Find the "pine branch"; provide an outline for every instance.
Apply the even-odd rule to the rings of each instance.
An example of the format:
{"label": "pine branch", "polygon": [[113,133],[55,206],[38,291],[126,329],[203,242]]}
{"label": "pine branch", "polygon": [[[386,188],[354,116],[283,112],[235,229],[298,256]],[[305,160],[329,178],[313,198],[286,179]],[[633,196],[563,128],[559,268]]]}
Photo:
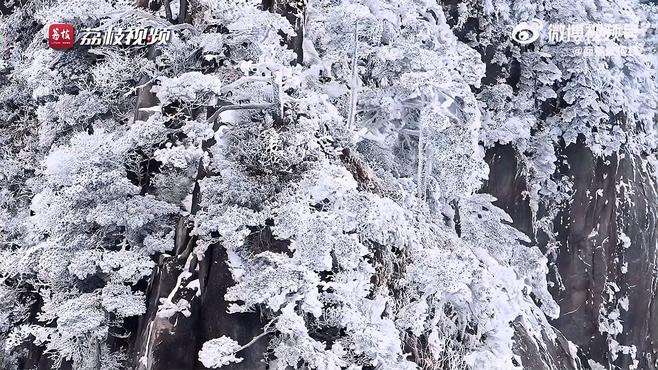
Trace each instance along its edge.
{"label": "pine branch", "polygon": [[354,43],[352,64],[351,89],[350,103],[348,121],[348,128],[352,128],[354,124],[356,112],[357,99],[358,77],[357,71],[358,51],[358,21],[356,22],[354,33]]}
{"label": "pine branch", "polygon": [[218,119],[220,114],[227,111],[236,110],[245,110],[252,109],[256,110],[269,109],[275,105],[271,103],[266,104],[234,104],[221,106],[208,118],[207,122],[214,124]]}

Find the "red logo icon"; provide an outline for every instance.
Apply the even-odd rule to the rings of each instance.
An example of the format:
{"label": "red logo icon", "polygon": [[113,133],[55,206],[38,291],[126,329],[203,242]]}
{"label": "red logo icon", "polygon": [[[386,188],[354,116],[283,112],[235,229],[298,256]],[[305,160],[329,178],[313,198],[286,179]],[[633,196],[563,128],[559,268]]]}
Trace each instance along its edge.
{"label": "red logo icon", "polygon": [[48,37],[49,47],[55,49],[60,50],[69,49],[74,46],[75,36],[75,30],[72,24],[50,24],[48,31]]}

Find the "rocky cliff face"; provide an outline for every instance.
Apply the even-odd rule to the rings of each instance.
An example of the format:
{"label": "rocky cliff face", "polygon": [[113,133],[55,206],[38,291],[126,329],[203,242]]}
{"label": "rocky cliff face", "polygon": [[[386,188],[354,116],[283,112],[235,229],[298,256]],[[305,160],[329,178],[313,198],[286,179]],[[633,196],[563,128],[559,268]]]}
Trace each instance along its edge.
{"label": "rocky cliff face", "polygon": [[[624,351],[636,351],[640,368],[653,369],[656,365],[656,212],[655,180],[645,159],[625,152],[602,158],[595,158],[586,146],[578,144],[565,148],[567,168],[564,173],[574,179],[574,192],[572,201],[560,214],[556,222],[561,247],[555,262],[562,281],[561,286],[556,284],[553,293],[562,308],[562,314],[555,324],[569,339],[580,347],[584,355],[601,363],[611,363],[622,368],[632,365],[629,356],[623,356]],[[619,334],[617,341],[633,348],[622,348],[615,354],[603,329],[609,329],[608,333]]]}
{"label": "rocky cliff face", "polygon": [[[585,145],[579,143],[562,148],[562,163],[556,175],[567,176],[573,180],[573,195],[569,203],[562,206],[554,223],[559,246],[556,258],[551,262],[558,274],[552,274],[552,292],[561,309],[560,317],[552,323],[566,338],[578,346],[578,355],[586,365],[587,359],[624,368],[638,366],[642,369],[656,369],[656,203],[655,180],[646,159],[623,153],[606,157],[595,157]],[[533,236],[538,243],[546,242],[542,235],[533,235],[531,212],[527,199],[523,194],[528,189],[518,161],[519,155],[511,146],[496,146],[487,152],[491,172],[486,191],[498,198],[498,205],[512,215],[515,227]],[[539,363],[544,368],[564,368],[564,364],[543,359],[556,356],[548,340],[545,348],[538,347],[528,355],[538,355],[541,360],[530,359],[531,363]],[[608,334],[601,328],[610,328],[611,333],[619,332],[618,342],[630,346],[619,348],[619,353],[611,352]],[[629,354],[636,351],[638,363],[632,364]],[[523,353],[524,344],[520,344],[519,352]]]}
{"label": "rocky cliff face", "polygon": [[[227,314],[228,303],[224,298],[227,288],[234,284],[227,266],[227,257],[225,249],[217,246],[211,246],[199,266],[198,273],[194,267],[186,266],[181,256],[169,256],[161,259],[149,283],[148,294],[149,298],[147,313],[140,318],[139,328],[131,339],[132,362],[135,369],[206,369],[198,360],[198,353],[203,343],[211,339],[227,335],[245,344],[262,333],[259,313]],[[189,314],[176,314],[172,317],[162,317],[157,314],[160,299],[169,296],[179,282],[177,280],[184,268],[192,272],[188,281],[199,279],[199,294],[184,297],[190,302]],[[266,368],[263,356],[266,351],[266,336],[238,354],[245,360],[238,364],[230,364],[229,368],[242,370]],[[186,236],[184,228],[179,228],[180,236],[177,240],[182,245],[188,243],[190,239]],[[268,235],[258,235],[264,237]]]}

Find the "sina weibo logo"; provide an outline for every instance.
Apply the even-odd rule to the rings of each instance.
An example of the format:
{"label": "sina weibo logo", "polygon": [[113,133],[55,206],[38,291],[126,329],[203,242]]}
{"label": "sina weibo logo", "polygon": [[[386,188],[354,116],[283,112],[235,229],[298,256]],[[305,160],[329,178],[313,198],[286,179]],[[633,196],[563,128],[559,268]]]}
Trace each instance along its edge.
{"label": "sina weibo logo", "polygon": [[514,41],[522,45],[526,45],[535,42],[540,36],[544,24],[542,20],[534,19],[529,21],[521,23],[514,27],[511,36]]}
{"label": "sina weibo logo", "polygon": [[62,23],[55,24],[51,24],[48,29],[48,43],[50,48],[58,50],[64,50],[72,48],[74,46],[75,36],[75,30],[73,26],[74,25]]}

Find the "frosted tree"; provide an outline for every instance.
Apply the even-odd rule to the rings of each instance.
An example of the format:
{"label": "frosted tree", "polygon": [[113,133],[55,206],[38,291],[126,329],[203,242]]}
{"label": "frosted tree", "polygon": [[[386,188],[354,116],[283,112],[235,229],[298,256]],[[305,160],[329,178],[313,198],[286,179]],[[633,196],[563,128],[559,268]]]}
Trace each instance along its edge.
{"label": "frosted tree", "polygon": [[[628,258],[623,255],[646,248],[651,256],[653,247],[646,247],[642,235],[628,243],[622,243],[635,217],[653,214],[650,204],[656,203],[653,191],[640,195],[627,191],[630,187],[653,188],[653,156],[647,154],[655,152],[656,86],[655,41],[651,36],[656,28],[646,21],[656,15],[655,7],[634,3],[584,2],[576,8],[558,0],[540,5],[532,2],[508,3],[468,2],[479,11],[473,14],[460,7],[454,23],[461,28],[464,40],[490,58],[484,61],[497,66],[478,96],[484,104],[484,128],[480,136],[491,152],[500,153],[501,145],[511,145],[519,164],[516,170],[529,182],[526,191],[532,215],[533,231],[550,258],[553,269],[553,294],[562,301],[562,307],[569,313],[558,320],[557,324],[581,349],[579,354],[586,364],[599,361],[605,366],[652,367],[655,355],[643,339],[634,339],[634,332],[643,330],[631,325],[622,330],[610,330],[610,321],[618,328],[631,317],[642,315],[644,300],[654,301],[654,295],[635,285],[633,276],[626,275]],[[544,38],[530,46],[521,46],[500,34],[507,34],[515,24],[533,19],[541,19],[546,24],[604,24],[622,26],[640,32],[619,38],[599,36],[594,54],[583,54],[581,46],[567,42],[551,44]],[[602,256],[614,262],[598,276],[599,268],[605,265],[596,252],[590,253],[590,246],[597,250],[606,249]],[[584,277],[564,276],[572,273],[594,276],[590,283],[582,283]],[[483,31],[470,32],[468,24],[477,21]],[[576,330],[568,329],[576,322],[594,322]],[[611,209],[594,211],[596,204],[614,204]],[[647,208],[635,213],[637,204],[646,202]],[[629,172],[634,173],[635,184],[628,183]],[[607,218],[615,220],[606,226],[599,220]],[[625,287],[609,289],[622,281]]]}
{"label": "frosted tree", "polygon": [[[654,20],[655,7],[587,2],[580,9],[557,2],[441,2],[408,0],[216,1],[95,1],[60,2],[38,1],[1,5],[0,36],[7,45],[0,61],[0,271],[0,338],[5,348],[0,360],[6,368],[144,369],[191,368],[445,369],[582,368],[582,363],[639,366],[639,358],[652,353],[626,337],[627,325],[621,318],[637,303],[624,278],[607,280],[593,304],[597,334],[606,347],[601,354],[579,339],[580,332],[561,333],[569,319],[553,296],[566,290],[558,261],[571,249],[560,227],[566,207],[581,200],[582,178],[564,175],[570,149],[585,147],[593,158],[620,163],[622,154],[641,161],[637,174],[654,176],[655,66],[648,43],[630,57],[602,59],[574,56],[566,45],[517,46],[509,37],[510,27],[528,19],[610,22]],[[174,35],[169,43],[145,47],[79,46],[65,52],[48,49],[42,35],[51,22],[71,22],[78,28],[169,27]],[[494,197],[496,155],[501,147],[510,147],[524,188],[514,189],[528,206],[531,221],[523,228],[514,207]],[[589,182],[611,181],[605,191],[633,193],[631,182],[606,173]],[[621,226],[608,249],[632,250],[639,238],[627,236]],[[607,246],[602,226],[583,236]],[[632,263],[619,251],[610,270]],[[610,213],[605,204],[595,211],[619,220],[624,212]],[[620,196],[613,205],[624,211],[631,201]],[[646,200],[647,218],[656,200]],[[585,196],[602,198],[603,188]]]}
{"label": "frosted tree", "polygon": [[[272,323],[267,325],[275,367],[296,366],[300,361],[312,367],[336,367],[358,365],[393,367],[435,366],[479,365],[502,358],[500,366],[513,366],[512,339],[508,322],[525,313],[534,317],[529,324],[541,330],[547,323],[522,287],[534,285],[542,293],[543,256],[537,252],[516,260],[492,248],[497,242],[472,230],[460,240],[461,226],[444,222],[442,212],[455,216],[461,202],[469,204],[487,171],[476,139],[480,116],[468,83],[476,85],[484,70],[477,57],[451,35],[440,8],[407,3],[395,7],[383,3],[376,7],[358,3],[335,6],[320,3],[306,8],[306,48],[311,56],[304,66],[286,67],[286,53],[262,50],[240,66],[241,73],[257,73],[262,90],[272,95],[244,100],[245,108],[270,106],[256,123],[253,115],[242,111],[227,117],[212,152],[210,175],[200,181],[200,207],[192,233],[199,236],[202,250],[217,241],[227,250],[229,265],[236,285],[228,289],[225,299],[242,303],[228,307],[230,312],[258,311]],[[276,251],[256,249],[249,236],[265,227],[275,240]],[[514,308],[504,313],[486,297],[502,295],[503,288],[517,293],[507,299]],[[455,45],[465,51],[457,61],[441,54]],[[543,305],[551,315],[557,314],[550,295],[543,293]],[[218,365],[235,359],[234,354],[220,351],[216,353]],[[346,333],[332,338],[331,348],[317,334],[324,332]],[[258,11],[243,4],[220,15]],[[420,76],[437,79],[424,92],[418,83]],[[521,236],[513,234],[503,244],[517,250]],[[495,217],[490,224],[502,234],[511,232]],[[201,354],[204,363],[211,363],[211,342]],[[390,100],[389,110],[380,112],[380,99]],[[459,338],[466,329],[474,331],[469,340]],[[405,172],[405,165],[412,164],[421,170]],[[457,99],[444,91],[449,89],[462,94]],[[488,268],[474,268],[480,260],[486,261]],[[491,199],[476,198],[492,209]],[[369,150],[367,161],[358,150]],[[431,10],[434,21],[422,17]],[[413,352],[411,359],[404,355],[405,348]],[[268,31],[254,28],[250,35]],[[485,212],[481,224],[491,217]],[[531,265],[522,269],[520,260]],[[463,278],[450,283],[455,275]],[[396,32],[396,26],[409,31]],[[377,338],[390,338],[383,344]]]}
{"label": "frosted tree", "polygon": [[23,47],[9,49],[3,76],[8,82],[2,89],[2,114],[9,114],[2,129],[3,142],[8,144],[2,165],[9,170],[3,178],[3,194],[8,196],[3,203],[3,261],[2,274],[6,295],[17,296],[16,306],[7,308],[9,322],[2,328],[6,336],[5,348],[8,353],[20,353],[26,344],[33,343],[51,354],[53,367],[71,361],[76,368],[116,368],[128,357],[109,348],[111,337],[125,337],[124,319],[145,313],[144,292],[133,290],[134,286],[148,277],[154,265],[151,255],[169,250],[166,235],[173,239],[171,216],[179,213],[181,207],[146,193],[136,183],[131,161],[140,144],[140,135],[127,124],[126,109],[131,103],[126,91],[142,69],[153,69],[142,56],[107,50],[96,52],[79,50],[66,54],[43,48],[41,27],[53,21],[72,21],[78,26],[92,26],[94,16],[107,17],[115,11],[131,12],[132,7],[101,2],[83,3],[81,7],[35,3],[17,7],[3,22],[3,38],[11,42],[25,37],[21,19],[34,16],[35,22]]}

